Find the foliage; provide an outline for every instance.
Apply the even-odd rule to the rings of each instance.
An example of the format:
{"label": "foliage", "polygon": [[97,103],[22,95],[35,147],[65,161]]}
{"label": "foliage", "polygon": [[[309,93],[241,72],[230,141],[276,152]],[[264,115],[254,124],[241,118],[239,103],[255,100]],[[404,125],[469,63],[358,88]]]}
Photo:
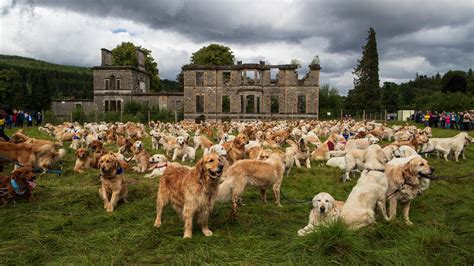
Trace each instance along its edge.
{"label": "foliage", "polygon": [[131,66],[137,66],[138,60],[136,54],[136,49],[140,49],[145,55],[145,68],[151,75],[150,86],[153,91],[160,91],[160,82],[157,64],[154,59],[151,55],[151,51],[147,49],[140,46],[136,46],[130,42],[123,42],[116,46],[112,51],[112,65]]}
{"label": "foliage", "polygon": [[441,80],[442,90],[444,92],[463,92],[463,93],[467,92],[467,88],[466,73],[462,71],[448,71],[443,77]]}
{"label": "foliage", "polygon": [[54,64],[38,60],[17,56],[0,55],[0,100],[10,104],[14,107],[22,108],[28,110],[35,110],[48,109],[52,98],[63,98],[88,99],[92,98],[93,93],[92,84],[92,72],[90,68],[78,67]]}
{"label": "foliage", "polygon": [[372,110],[379,110],[381,107],[381,91],[379,85],[379,66],[376,38],[376,34],[373,28],[371,27],[368,32],[367,42],[363,49],[361,60],[358,60],[358,64],[354,69],[353,74],[357,75],[354,81],[354,89],[349,91],[347,99],[347,105],[350,105],[350,109],[363,110],[361,109]]}
{"label": "foliage", "polygon": [[232,51],[229,47],[223,45],[215,44],[210,44],[210,45],[203,47],[197,51],[192,54],[191,59],[191,64],[204,65],[233,65],[235,58]]}
{"label": "foliage", "polygon": [[315,55],[312,61],[311,62],[312,65],[320,65],[320,59],[319,55]]}
{"label": "foliage", "polygon": [[397,111],[397,107],[399,100],[399,95],[397,89],[396,91],[397,86],[398,85],[392,82],[385,82],[382,88],[382,107],[386,110],[390,112],[392,112]]}
{"label": "foliage", "polygon": [[290,64],[295,65],[299,68],[302,66],[301,63],[301,61],[297,59],[292,59]]}
{"label": "foliage", "polygon": [[[337,118],[340,116],[340,110],[343,109],[344,101],[344,97],[339,95],[338,90],[334,87],[330,88],[329,84],[323,84],[320,89],[319,98],[319,109],[320,119]],[[330,115],[327,114],[330,113]]]}
{"label": "foliage", "polygon": [[[415,225],[405,226],[400,210],[394,221],[386,222],[380,215],[376,216],[377,224],[358,230],[350,230],[342,223],[335,223],[305,237],[298,237],[296,232],[308,223],[309,204],[293,204],[286,199],[307,201],[320,191],[326,191],[339,200],[346,200],[358,178],[345,183],[339,181],[341,170],[314,163],[311,169],[293,167],[289,177],[283,179],[283,207],[274,206],[271,194],[266,204],[261,202],[259,189],[248,187],[242,197],[244,205],[239,206],[239,216],[234,220],[229,219],[230,202],[217,202],[209,220],[209,225],[214,234],[211,238],[203,236],[199,227],[195,223],[192,240],[182,240],[183,222],[170,205],[164,210],[162,227],[158,229],[153,227],[155,216],[155,202],[158,183],[157,179],[144,179],[142,174],[129,170],[125,170],[126,179],[129,184],[129,203],[120,203],[113,213],[106,213],[98,192],[98,169],[89,169],[83,174],[73,173],[75,157],[73,150],[68,148],[62,175],[45,174],[38,177],[33,202],[21,200],[0,208],[0,254],[4,265],[55,264],[99,265],[108,264],[168,264],[179,265],[202,264],[241,264],[332,265],[472,265],[474,258],[472,250],[474,229],[474,179],[469,177],[432,181],[429,188],[412,202],[410,216]],[[471,173],[474,168],[474,145],[468,145],[466,152],[467,160],[447,162],[433,155],[428,156],[429,162],[440,176],[456,176]],[[52,139],[46,133],[33,128],[25,128],[27,135],[36,138]],[[441,130],[436,128],[432,130],[435,137],[451,137],[459,132],[452,130]],[[143,139],[146,150],[161,153],[165,151],[151,149],[151,141],[149,137]],[[107,150],[116,151],[117,147],[113,144],[105,146]],[[11,165],[7,165],[3,175],[11,171]],[[201,158],[202,152],[198,150],[197,158]],[[14,131],[9,129],[6,134],[11,135]]]}
{"label": "foliage", "polygon": [[81,123],[88,122],[88,117],[85,113],[83,109],[80,107],[72,111],[72,117],[73,121]]}

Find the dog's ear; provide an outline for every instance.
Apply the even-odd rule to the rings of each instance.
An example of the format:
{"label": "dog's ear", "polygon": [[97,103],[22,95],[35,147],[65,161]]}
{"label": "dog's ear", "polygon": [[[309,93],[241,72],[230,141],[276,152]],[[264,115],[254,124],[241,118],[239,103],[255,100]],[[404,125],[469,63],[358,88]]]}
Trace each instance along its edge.
{"label": "dog's ear", "polygon": [[260,160],[262,153],[263,155],[264,150],[261,150],[258,154],[256,158],[258,160]]}
{"label": "dog's ear", "polygon": [[206,165],[205,157],[207,156],[203,156],[197,163],[195,166],[200,176],[200,178],[204,178],[205,172],[204,174],[205,168],[205,163]]}
{"label": "dog's ear", "polygon": [[419,181],[418,174],[415,169],[415,168],[417,164],[417,160],[415,158],[405,165],[405,166],[402,172],[402,173],[405,183],[413,185],[415,184],[419,184]]}

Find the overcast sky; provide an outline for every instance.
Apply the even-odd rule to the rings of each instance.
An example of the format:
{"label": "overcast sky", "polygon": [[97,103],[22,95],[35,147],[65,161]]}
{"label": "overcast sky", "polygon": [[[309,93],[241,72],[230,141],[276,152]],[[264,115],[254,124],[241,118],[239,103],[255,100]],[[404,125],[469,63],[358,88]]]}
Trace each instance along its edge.
{"label": "overcast sky", "polygon": [[381,82],[388,81],[401,82],[414,78],[416,73],[431,75],[451,69],[466,70],[474,65],[474,0],[438,1],[370,0],[352,1],[332,0],[310,1],[283,0],[279,1],[251,0],[246,1],[213,0],[188,1],[182,0],[40,0],[0,0],[0,54],[19,55],[68,65],[91,66],[100,65],[100,48],[111,49],[123,41],[129,41],[150,49],[158,65],[161,78],[175,79],[182,65],[188,63],[193,52],[210,43],[220,43],[231,47],[237,59],[246,62],[256,62],[264,60],[272,64],[289,63],[294,57],[303,63],[303,74],[315,54],[320,56],[322,69],[321,84],[328,83],[338,88],[344,94],[353,87],[352,70],[361,56],[361,47],[365,44],[368,28],[372,26],[377,34]]}

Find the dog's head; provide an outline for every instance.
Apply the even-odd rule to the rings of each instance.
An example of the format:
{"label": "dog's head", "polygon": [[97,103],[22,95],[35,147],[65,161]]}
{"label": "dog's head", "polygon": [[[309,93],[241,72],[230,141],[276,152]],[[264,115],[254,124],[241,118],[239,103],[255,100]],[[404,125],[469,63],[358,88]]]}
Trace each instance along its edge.
{"label": "dog's head", "polygon": [[13,172],[11,179],[12,178],[20,188],[20,190],[28,189],[31,190],[35,187],[36,187],[35,178],[36,180],[36,175],[32,168],[26,167],[22,167],[17,169]]}
{"label": "dog's head", "polygon": [[224,165],[220,158],[218,154],[214,152],[213,152],[203,156],[201,160],[197,163],[196,167],[200,170],[203,175],[201,176],[207,176],[211,178],[212,179],[217,179],[221,177],[223,171]]}
{"label": "dog's head", "polygon": [[99,140],[94,140],[89,144],[89,149],[90,147],[91,151],[96,152],[100,152],[103,148],[103,143]]}
{"label": "dog's head", "polygon": [[217,145],[213,145],[210,149],[210,152],[215,152],[220,155],[222,156],[226,156],[227,154],[227,152],[223,145],[219,144],[215,144]]}
{"label": "dog's head", "polygon": [[186,144],[187,141],[186,141],[185,137],[181,136],[177,137],[177,141],[176,139],[178,145],[182,147]]}
{"label": "dog's head", "polygon": [[272,152],[273,151],[269,149],[265,149],[263,150],[258,154],[257,159],[258,160],[266,160],[271,156]]}
{"label": "dog's head", "polygon": [[113,171],[114,171],[119,167],[119,163],[117,159],[113,153],[109,153],[104,155],[99,159],[98,166],[100,170],[102,175],[111,176]]}
{"label": "dog's head", "polygon": [[153,164],[162,163],[167,162],[168,160],[166,156],[162,154],[156,154],[154,155],[149,158],[149,162]]}
{"label": "dog's head", "polygon": [[138,153],[143,150],[143,142],[139,140],[138,140],[136,141],[135,141],[132,147],[132,150],[136,153]]}
{"label": "dog's head", "polygon": [[89,153],[87,149],[83,148],[78,148],[80,149],[77,149],[75,153],[77,157],[78,158],[79,158],[83,159],[88,157]]}
{"label": "dog's head", "polygon": [[325,192],[321,192],[314,197],[312,201],[313,207],[315,209],[320,213],[326,213],[331,211],[334,207],[334,199],[330,194]]}
{"label": "dog's head", "polygon": [[234,145],[239,148],[244,147],[247,143],[248,145],[249,140],[248,136],[244,134],[239,134],[234,140]]}
{"label": "dog's head", "polygon": [[433,176],[434,168],[429,165],[427,160],[424,159],[420,157],[415,157],[408,162],[403,170],[403,176],[405,180],[405,183],[411,185],[419,185],[420,183],[420,179],[418,178],[425,178],[429,179]]}
{"label": "dog's head", "polygon": [[17,131],[19,132],[16,132],[13,136],[12,134],[11,141],[11,142],[16,143],[20,143],[24,142],[28,140],[28,137],[21,132]]}

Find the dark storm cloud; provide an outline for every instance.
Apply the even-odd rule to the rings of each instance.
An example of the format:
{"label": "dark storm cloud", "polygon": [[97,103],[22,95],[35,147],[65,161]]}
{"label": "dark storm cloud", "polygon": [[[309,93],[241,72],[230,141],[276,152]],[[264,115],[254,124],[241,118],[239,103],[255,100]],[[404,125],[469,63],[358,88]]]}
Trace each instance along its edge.
{"label": "dark storm cloud", "polygon": [[[270,43],[283,42],[293,44],[303,44],[302,48],[310,51],[315,50],[312,43],[304,44],[305,40],[314,37],[319,37],[326,40],[327,45],[317,47],[329,55],[339,55],[338,59],[323,58],[323,72],[327,74],[346,73],[352,69],[360,57],[361,47],[365,45],[368,27],[376,29],[380,60],[403,60],[409,58],[424,57],[428,71],[446,71],[450,68],[466,69],[471,66],[474,59],[474,4],[473,0],[455,1],[434,1],[378,0],[344,1],[340,0],[322,1],[294,1],[290,0],[274,1],[261,1],[202,0],[198,1],[178,0],[146,0],[142,1],[120,0],[18,0],[4,6],[0,13],[5,15],[12,7],[27,8],[43,7],[51,9],[77,12],[92,17],[119,18],[143,24],[150,28],[179,33],[195,43],[203,43],[213,41],[222,42],[231,45],[266,45]],[[412,78],[412,73],[408,76],[409,68],[396,67],[397,63],[387,67],[391,72],[380,69],[387,77]]]}

